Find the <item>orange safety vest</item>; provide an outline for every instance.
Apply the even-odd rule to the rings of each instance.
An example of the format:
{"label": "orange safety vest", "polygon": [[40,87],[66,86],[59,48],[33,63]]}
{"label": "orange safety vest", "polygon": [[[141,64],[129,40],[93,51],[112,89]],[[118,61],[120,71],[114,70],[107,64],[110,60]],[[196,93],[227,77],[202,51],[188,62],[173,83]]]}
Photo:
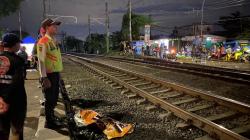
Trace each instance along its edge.
{"label": "orange safety vest", "polygon": [[[60,49],[53,39],[50,36],[46,35],[40,39],[37,44],[37,54],[38,58],[40,61],[44,61],[45,67],[46,67],[46,71],[47,73],[60,72],[63,70],[61,55]],[[46,47],[46,51],[44,55],[43,53],[43,47]]]}
{"label": "orange safety vest", "polygon": [[160,48],[158,47],[156,47],[155,50],[155,52],[160,52]]}

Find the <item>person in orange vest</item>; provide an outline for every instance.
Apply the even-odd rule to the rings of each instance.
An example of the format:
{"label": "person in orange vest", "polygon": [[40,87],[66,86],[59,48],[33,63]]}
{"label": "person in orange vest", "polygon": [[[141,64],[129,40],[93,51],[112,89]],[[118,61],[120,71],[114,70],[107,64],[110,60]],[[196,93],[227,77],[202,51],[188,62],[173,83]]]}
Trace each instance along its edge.
{"label": "person in orange vest", "polygon": [[54,110],[57,103],[59,92],[59,87],[60,73],[63,69],[61,55],[60,49],[56,42],[55,38],[56,32],[57,34],[57,29],[61,22],[52,20],[53,19],[46,19],[42,22],[42,26],[46,31],[46,35],[39,39],[39,40],[37,44],[37,55],[39,63],[39,70],[41,78],[42,87],[45,99],[45,118],[46,116],[45,128],[54,129],[61,127],[62,125],[61,121],[54,114]]}
{"label": "person in orange vest", "polygon": [[45,37],[46,31],[42,26],[39,30],[37,41],[35,42],[32,52],[32,57],[31,66],[34,68],[39,69],[37,67],[38,63],[37,52],[37,44],[40,38],[42,38],[44,35]]}

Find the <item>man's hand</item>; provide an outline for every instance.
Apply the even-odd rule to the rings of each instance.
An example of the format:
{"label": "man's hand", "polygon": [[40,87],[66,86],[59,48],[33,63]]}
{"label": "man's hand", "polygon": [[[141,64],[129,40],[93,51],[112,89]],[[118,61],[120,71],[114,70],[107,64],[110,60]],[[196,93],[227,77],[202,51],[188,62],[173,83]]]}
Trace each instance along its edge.
{"label": "man's hand", "polygon": [[4,114],[6,111],[7,113],[7,111],[9,107],[10,106],[6,103],[5,102],[1,96],[0,99],[0,114]]}
{"label": "man's hand", "polygon": [[46,77],[47,78],[43,78],[42,81],[42,87],[45,89],[47,89],[51,87],[51,83],[49,79]]}

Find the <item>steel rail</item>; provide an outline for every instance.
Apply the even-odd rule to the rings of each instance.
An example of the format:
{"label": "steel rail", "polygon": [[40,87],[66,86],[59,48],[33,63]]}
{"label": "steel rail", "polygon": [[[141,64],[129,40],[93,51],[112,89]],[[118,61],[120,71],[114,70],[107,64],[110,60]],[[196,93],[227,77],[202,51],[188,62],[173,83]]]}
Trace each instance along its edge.
{"label": "steel rail", "polygon": [[177,91],[184,92],[187,94],[197,97],[198,96],[203,99],[212,101],[223,106],[225,106],[243,113],[250,114],[250,107],[249,105],[232,100],[218,96],[213,95],[179,85],[178,85],[150,77],[126,70],[112,66],[103,64],[92,60],[72,55],[68,55],[68,56],[77,58],[91,64],[84,63],[80,62],[76,60],[72,60],[74,61],[101,75],[130,90],[151,102],[156,106],[168,111],[170,111],[187,122],[207,132],[208,134],[221,139],[234,140],[241,140],[248,139],[244,137],[219,125],[200,116],[190,112],[184,110],[160,98],[154,96],[145,91],[125,82],[118,78],[100,70],[89,64],[99,65],[98,66],[104,67],[125,73],[131,76],[138,77],[154,83],[160,84],[167,87],[170,87]]}
{"label": "steel rail", "polygon": [[[250,71],[237,70],[233,69],[215,67],[203,65],[193,64],[187,63],[173,62],[159,59],[155,58],[144,57],[139,59],[124,58],[114,57],[108,57],[101,55],[90,55],[88,54],[87,56],[95,57],[99,57],[116,61],[121,61],[123,62],[146,66],[153,68],[161,69],[166,70],[171,70],[193,74],[194,74],[206,77],[210,77],[216,79],[228,81],[237,83],[246,84],[250,84]],[[81,56],[81,55],[85,55],[87,54],[77,53],[72,53],[70,54]]]}

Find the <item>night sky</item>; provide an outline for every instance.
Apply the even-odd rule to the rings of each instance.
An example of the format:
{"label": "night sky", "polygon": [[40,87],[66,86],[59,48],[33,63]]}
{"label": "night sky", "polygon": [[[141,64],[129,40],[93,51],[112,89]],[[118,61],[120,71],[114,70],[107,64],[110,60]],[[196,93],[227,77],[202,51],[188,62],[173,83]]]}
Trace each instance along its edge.
{"label": "night sky", "polygon": [[[163,28],[158,29],[166,33],[171,32],[174,26],[180,26],[194,23],[195,22],[200,22],[201,16],[200,11],[203,0],[132,0],[132,10],[138,14],[150,15],[155,22],[157,24]],[[70,16],[75,16],[79,19],[77,24],[75,24],[73,19],[67,18],[62,18],[63,24],[59,29],[65,31],[69,35],[73,35],[83,40],[88,34],[88,14],[96,18],[105,18],[105,0],[47,0],[47,14]],[[250,6],[250,0],[206,0],[204,15],[205,22],[210,23],[215,23],[221,15],[228,15],[228,14],[237,10],[241,12],[244,16],[250,13],[248,6]],[[42,0],[26,0],[21,4],[22,22],[22,28],[33,36],[35,37],[41,21],[43,9],[42,4]],[[120,30],[123,15],[127,10],[127,6],[128,0],[106,0],[109,4],[110,18],[110,24],[111,32]],[[13,14],[0,20],[0,27],[10,30],[18,29],[18,13],[13,13]],[[91,31],[95,33],[105,33],[105,27],[93,21],[91,24]],[[152,31],[156,33],[161,33],[159,32]]]}

